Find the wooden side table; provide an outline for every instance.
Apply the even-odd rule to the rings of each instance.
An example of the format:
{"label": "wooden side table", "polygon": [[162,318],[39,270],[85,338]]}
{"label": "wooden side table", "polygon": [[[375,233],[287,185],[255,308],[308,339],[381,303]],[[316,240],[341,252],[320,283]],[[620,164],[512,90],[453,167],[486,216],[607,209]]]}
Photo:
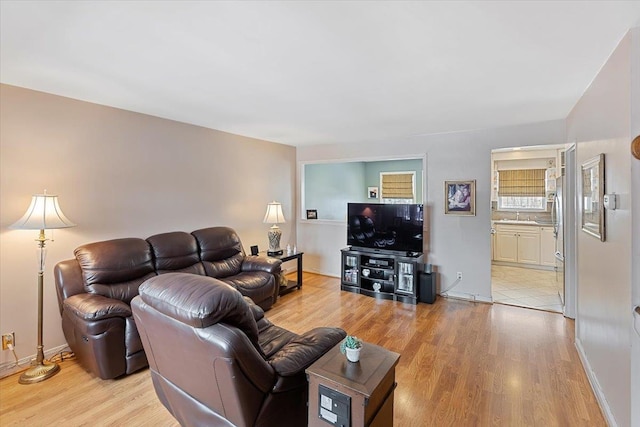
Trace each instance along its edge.
{"label": "wooden side table", "polygon": [[[349,362],[336,346],[319,359],[306,370],[309,382],[308,426],[326,427],[329,425],[359,427],[363,426],[380,427],[393,426],[393,408],[395,384],[395,371],[400,355],[373,344],[364,343],[358,363]],[[345,422],[345,412],[349,413],[347,422]]]}
{"label": "wooden side table", "polygon": [[279,259],[284,262],[296,259],[297,261],[297,281],[288,280],[286,285],[281,285],[279,292],[279,296],[289,291],[294,288],[300,289],[302,287],[303,275],[303,266],[302,261],[304,252],[298,252],[287,254],[286,252],[281,255],[270,255],[266,252],[260,252],[260,256],[266,256],[274,258]]}

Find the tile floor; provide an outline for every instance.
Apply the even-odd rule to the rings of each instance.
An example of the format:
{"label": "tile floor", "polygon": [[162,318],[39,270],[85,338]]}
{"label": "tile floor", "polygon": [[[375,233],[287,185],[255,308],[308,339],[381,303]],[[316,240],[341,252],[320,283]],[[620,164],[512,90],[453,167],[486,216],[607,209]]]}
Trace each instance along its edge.
{"label": "tile floor", "polygon": [[556,283],[555,272],[551,271],[531,269],[516,267],[492,265],[492,286],[493,302],[499,303],[556,312],[562,312],[563,310]]}

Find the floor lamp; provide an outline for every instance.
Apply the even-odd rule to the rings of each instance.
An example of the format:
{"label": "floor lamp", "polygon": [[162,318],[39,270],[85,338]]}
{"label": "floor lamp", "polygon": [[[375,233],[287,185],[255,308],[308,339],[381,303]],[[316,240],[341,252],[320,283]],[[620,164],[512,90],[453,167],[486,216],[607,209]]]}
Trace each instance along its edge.
{"label": "floor lamp", "polygon": [[30,384],[42,381],[56,374],[60,368],[55,362],[48,362],[44,360],[43,341],[43,280],[46,252],[45,244],[48,239],[45,236],[45,229],[51,229],[66,228],[76,226],[61,212],[56,195],[47,195],[45,190],[44,194],[34,195],[30,205],[23,217],[9,227],[14,229],[39,230],[39,236],[36,240],[38,244],[38,263],[39,267],[38,276],[38,339],[36,362],[19,377],[19,384]]}

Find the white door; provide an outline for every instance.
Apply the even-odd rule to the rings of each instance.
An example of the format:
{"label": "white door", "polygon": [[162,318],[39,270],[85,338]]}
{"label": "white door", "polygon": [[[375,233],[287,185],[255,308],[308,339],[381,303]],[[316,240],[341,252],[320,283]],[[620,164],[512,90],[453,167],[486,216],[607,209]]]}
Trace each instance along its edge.
{"label": "white door", "polygon": [[577,255],[576,251],[577,245],[578,220],[576,214],[577,181],[576,150],[575,145],[571,145],[565,152],[565,172],[564,199],[565,199],[563,221],[564,219],[564,277],[563,281],[564,287],[563,291],[564,293],[564,315],[569,318],[575,319],[577,307]]}

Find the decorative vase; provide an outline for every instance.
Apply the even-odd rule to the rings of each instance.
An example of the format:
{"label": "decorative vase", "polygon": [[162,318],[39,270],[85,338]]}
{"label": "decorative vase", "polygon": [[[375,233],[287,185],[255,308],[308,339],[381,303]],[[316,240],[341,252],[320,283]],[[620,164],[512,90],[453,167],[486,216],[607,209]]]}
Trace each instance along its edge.
{"label": "decorative vase", "polygon": [[357,362],[359,361],[361,348],[354,349],[348,348],[346,348],[345,351],[347,359],[351,362]]}

